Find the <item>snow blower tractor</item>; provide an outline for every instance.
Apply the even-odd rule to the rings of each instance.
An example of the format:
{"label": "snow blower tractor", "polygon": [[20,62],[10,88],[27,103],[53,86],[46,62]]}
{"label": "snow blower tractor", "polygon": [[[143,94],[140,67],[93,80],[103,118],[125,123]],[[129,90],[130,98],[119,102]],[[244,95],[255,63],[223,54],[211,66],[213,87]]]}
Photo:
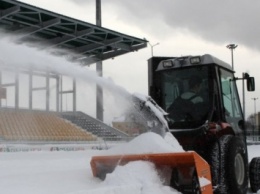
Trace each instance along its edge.
{"label": "snow blower tractor", "polygon": [[[150,98],[146,99],[135,97],[135,104],[139,111],[143,112],[147,121],[155,120],[157,124],[153,125],[150,130],[164,136],[166,131],[170,131],[178,141],[185,151],[182,153],[169,153],[147,154],[104,156],[97,156],[92,158],[91,164],[93,175],[104,179],[106,174],[112,172],[117,165],[123,165],[131,161],[142,160],[153,162],[158,169],[167,166],[171,171],[170,186],[183,193],[220,194],[246,194],[248,189],[248,181],[250,181],[251,189],[254,192],[260,189],[260,158],[253,158],[249,165],[248,160],[246,137],[246,126],[240,102],[236,84],[237,80],[246,81],[247,91],[255,91],[254,78],[244,73],[242,78],[236,78],[230,65],[210,55],[206,54],[201,56],[173,57],[153,57],[148,60],[148,67],[149,73],[148,78]],[[203,180],[208,180],[207,184],[203,184]],[[160,112],[164,114],[158,114]]]}

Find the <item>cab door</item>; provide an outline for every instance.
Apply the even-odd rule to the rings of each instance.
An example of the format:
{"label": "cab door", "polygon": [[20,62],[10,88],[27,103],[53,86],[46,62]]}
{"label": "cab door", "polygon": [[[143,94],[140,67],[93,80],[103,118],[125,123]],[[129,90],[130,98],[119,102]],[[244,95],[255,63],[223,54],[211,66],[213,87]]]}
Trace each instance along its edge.
{"label": "cab door", "polygon": [[220,76],[221,96],[223,105],[222,106],[222,113],[225,120],[225,121],[231,125],[235,133],[241,133],[242,131],[240,124],[243,119],[243,115],[240,102],[239,96],[237,91],[236,82],[234,78],[234,74],[231,72],[224,69],[220,69]]}

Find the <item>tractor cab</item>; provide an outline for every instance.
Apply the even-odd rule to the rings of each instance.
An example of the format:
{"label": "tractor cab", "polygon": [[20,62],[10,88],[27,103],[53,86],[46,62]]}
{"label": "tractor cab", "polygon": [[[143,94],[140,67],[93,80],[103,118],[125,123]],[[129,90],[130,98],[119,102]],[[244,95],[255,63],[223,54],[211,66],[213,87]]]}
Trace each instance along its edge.
{"label": "tractor cab", "polygon": [[[184,148],[198,151],[190,143],[198,145],[200,144],[194,140],[196,139],[205,143],[205,133],[212,132],[217,136],[225,134],[230,134],[240,136],[244,140],[244,128],[243,113],[241,107],[236,85],[237,78],[234,77],[234,72],[230,65],[210,55],[204,55],[202,56],[191,56],[174,58],[154,57],[149,60],[149,94],[168,114],[167,119],[170,130],[180,142]],[[254,79],[248,76],[246,77],[249,92],[254,90]]]}

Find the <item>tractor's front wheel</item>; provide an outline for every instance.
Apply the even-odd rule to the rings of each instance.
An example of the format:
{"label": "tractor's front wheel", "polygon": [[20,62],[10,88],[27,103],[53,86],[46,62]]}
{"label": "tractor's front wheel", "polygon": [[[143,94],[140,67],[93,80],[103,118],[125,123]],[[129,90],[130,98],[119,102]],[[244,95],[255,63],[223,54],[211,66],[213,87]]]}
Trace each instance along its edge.
{"label": "tractor's front wheel", "polygon": [[254,158],[253,158],[250,163],[249,172],[250,181],[251,189],[254,193],[258,191],[259,189],[260,191],[260,158],[258,157]]}
{"label": "tractor's front wheel", "polygon": [[219,138],[219,140],[215,142],[209,154],[209,163],[211,167],[212,179],[215,194],[224,194],[228,193],[245,194],[247,193],[248,183],[248,168],[247,153],[246,148],[243,142],[237,137],[229,135],[226,135]]}
{"label": "tractor's front wheel", "polygon": [[201,194],[200,188],[200,184],[196,173],[194,173],[192,179],[192,183],[191,187],[192,189],[192,194]]}

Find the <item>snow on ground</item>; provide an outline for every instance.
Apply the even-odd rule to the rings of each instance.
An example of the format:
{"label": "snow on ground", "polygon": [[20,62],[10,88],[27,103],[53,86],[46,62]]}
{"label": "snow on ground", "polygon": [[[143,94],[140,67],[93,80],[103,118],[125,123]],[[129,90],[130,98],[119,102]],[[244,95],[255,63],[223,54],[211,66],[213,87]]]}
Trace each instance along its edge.
{"label": "snow on ground", "polygon": [[[130,142],[110,149],[105,151],[92,150],[78,151],[72,151],[68,152],[64,151],[47,152],[43,151],[32,152],[4,153],[0,153],[0,183],[1,193],[6,194],[15,194],[19,193],[34,194],[106,194],[134,194],[146,194],[150,193],[163,194],[176,194],[177,192],[169,187],[163,185],[163,182],[157,174],[152,163],[139,161],[130,163],[123,167],[119,167],[103,181],[93,177],[90,165],[91,156],[98,155],[128,153],[142,153],[165,152],[181,151],[182,147],[178,146],[174,147],[166,142],[161,136],[150,132],[139,136]],[[171,138],[176,139],[168,134],[167,139]]]}
{"label": "snow on ground", "polygon": [[[123,167],[119,167],[103,181],[93,177],[90,165],[91,156],[116,153],[125,153],[126,149],[130,150],[129,153],[144,152],[149,153],[158,152],[181,151],[181,148],[175,145],[171,146],[158,135],[152,133],[148,133],[140,136],[127,144],[123,144],[106,151],[102,150],[59,151],[11,152],[0,152],[0,182],[1,194],[123,194],[176,194],[178,192],[163,184],[163,182],[157,174],[152,163],[141,161],[131,162]],[[250,159],[259,153],[260,145],[249,146],[249,157]]]}
{"label": "snow on ground", "polygon": [[249,162],[252,158],[256,157],[260,157],[260,151],[259,153],[260,147],[260,145],[251,145],[249,146],[248,147],[248,152]]}

